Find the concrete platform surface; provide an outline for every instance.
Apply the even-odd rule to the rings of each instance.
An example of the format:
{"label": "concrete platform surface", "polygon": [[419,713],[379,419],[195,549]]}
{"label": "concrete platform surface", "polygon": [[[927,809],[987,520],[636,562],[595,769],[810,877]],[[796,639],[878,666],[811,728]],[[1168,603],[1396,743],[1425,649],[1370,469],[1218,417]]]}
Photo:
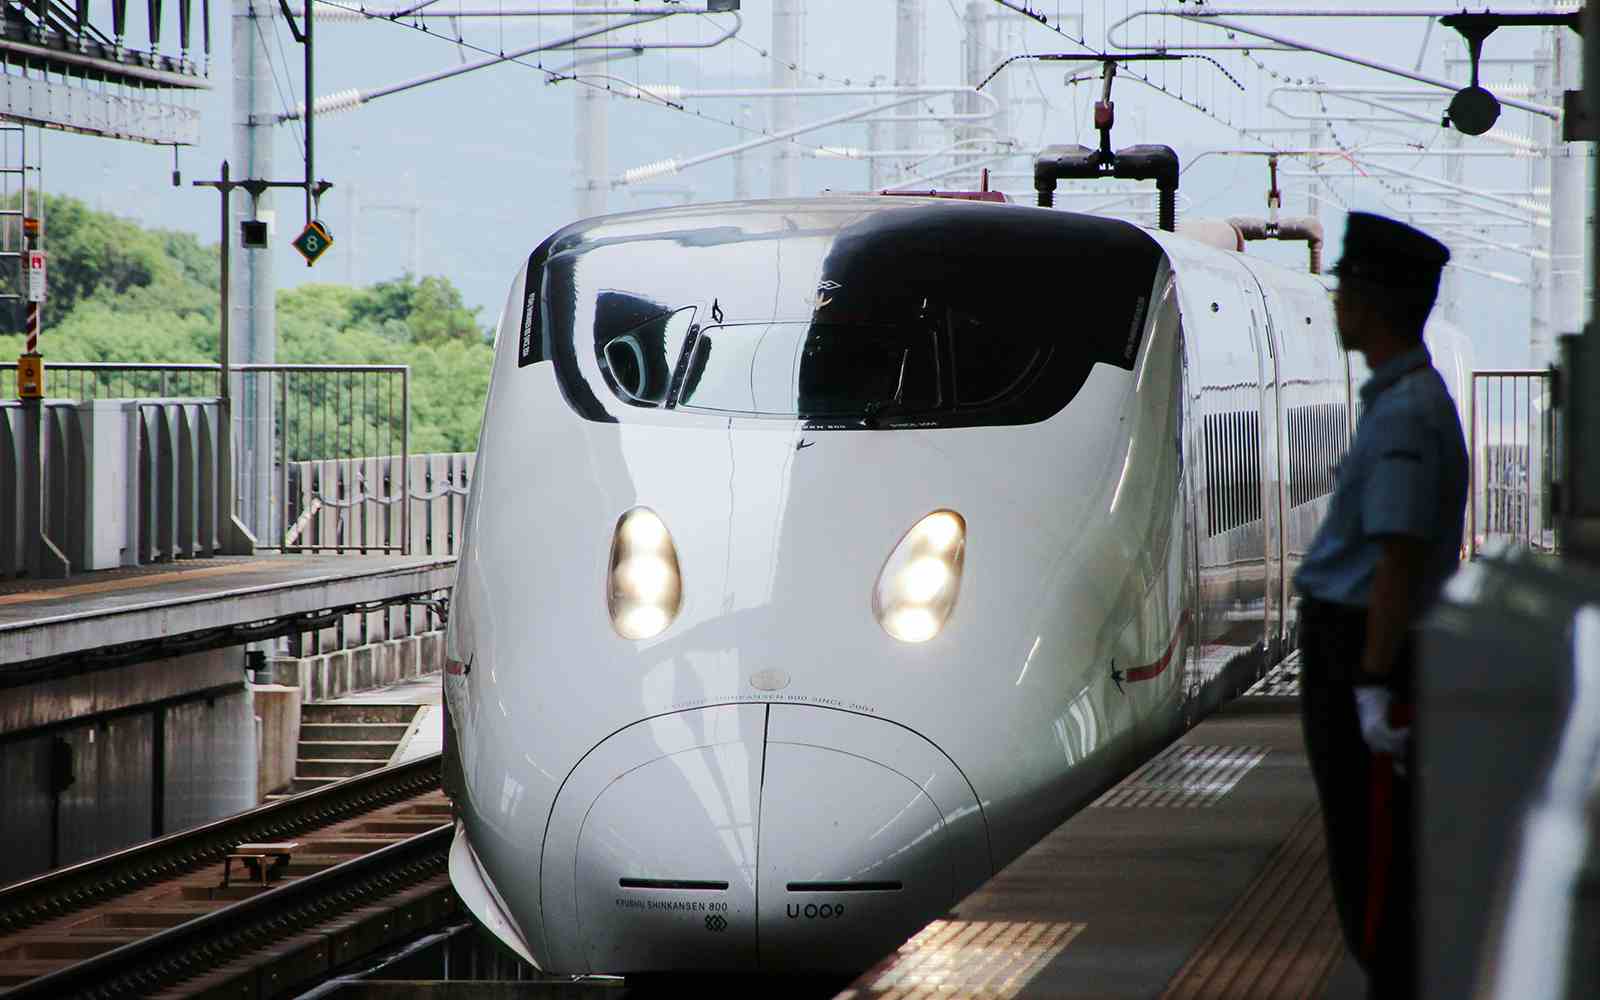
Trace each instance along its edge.
{"label": "concrete platform surface", "polygon": [[838,1000],[897,997],[1063,998],[1355,998],[1365,994],[1361,972],[1345,955],[1328,883],[1320,814],[1302,742],[1296,698],[1270,695],[1237,699],[1079,813],[844,991]]}
{"label": "concrete platform surface", "polygon": [[453,585],[455,557],[345,554],[216,557],[86,574],[64,580],[11,581],[0,586],[0,663],[9,668],[116,645],[149,643],[440,590]]}

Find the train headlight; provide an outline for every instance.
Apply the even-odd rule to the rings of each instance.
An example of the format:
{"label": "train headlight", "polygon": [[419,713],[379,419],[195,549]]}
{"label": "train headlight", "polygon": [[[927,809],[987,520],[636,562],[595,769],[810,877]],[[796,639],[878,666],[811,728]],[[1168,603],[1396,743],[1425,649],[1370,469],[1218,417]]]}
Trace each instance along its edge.
{"label": "train headlight", "polygon": [[633,507],[621,516],[614,531],[608,575],[608,605],[614,628],[624,638],[634,640],[650,639],[664,631],[677,615],[681,604],[682,590],[678,561],[671,537],[660,517],[647,507]]}
{"label": "train headlight", "polygon": [[961,582],[965,539],[965,521],[955,511],[939,510],[925,516],[902,538],[890,555],[880,573],[873,595],[873,612],[889,636],[904,642],[921,642],[932,638],[940,631],[954,608]]}

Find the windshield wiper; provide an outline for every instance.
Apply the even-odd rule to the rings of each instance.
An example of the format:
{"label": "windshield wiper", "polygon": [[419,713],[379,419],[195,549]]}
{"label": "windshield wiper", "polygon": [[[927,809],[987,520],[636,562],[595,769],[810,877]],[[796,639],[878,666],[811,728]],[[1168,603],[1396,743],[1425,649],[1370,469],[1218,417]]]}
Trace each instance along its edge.
{"label": "windshield wiper", "polygon": [[879,419],[885,416],[892,416],[907,412],[902,403],[909,352],[909,348],[902,351],[902,358],[894,394],[891,400],[875,400],[867,403],[862,412],[862,426],[869,429],[877,428]]}

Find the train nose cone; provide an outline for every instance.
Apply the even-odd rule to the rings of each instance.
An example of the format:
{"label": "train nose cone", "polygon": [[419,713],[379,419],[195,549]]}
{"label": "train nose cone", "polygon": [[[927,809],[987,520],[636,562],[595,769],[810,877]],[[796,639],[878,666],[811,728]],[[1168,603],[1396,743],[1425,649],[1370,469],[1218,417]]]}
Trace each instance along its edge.
{"label": "train nose cone", "polygon": [[854,754],[811,745],[768,743],[762,796],[759,911],[761,964],[764,971],[853,972],[869,967],[951,904],[954,889],[952,865],[941,811],[918,784],[899,772]]}
{"label": "train nose cone", "polygon": [[578,915],[592,968],[604,970],[679,968],[753,970],[755,966],[755,820],[741,805],[753,804],[749,795],[725,795],[731,783],[743,783],[751,769],[748,754],[760,748],[729,744],[660,758],[617,779],[598,797],[583,824],[577,856]]}

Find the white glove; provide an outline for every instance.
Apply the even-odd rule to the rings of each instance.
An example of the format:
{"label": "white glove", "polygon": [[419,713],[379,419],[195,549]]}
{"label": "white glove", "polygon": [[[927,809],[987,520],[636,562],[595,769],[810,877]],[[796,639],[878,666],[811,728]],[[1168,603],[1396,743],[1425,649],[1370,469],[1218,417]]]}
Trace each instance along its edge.
{"label": "white glove", "polygon": [[1363,738],[1372,753],[1391,755],[1399,759],[1404,757],[1410,733],[1409,727],[1394,728],[1389,724],[1388,717],[1391,700],[1390,692],[1385,686],[1355,686],[1354,696]]}

